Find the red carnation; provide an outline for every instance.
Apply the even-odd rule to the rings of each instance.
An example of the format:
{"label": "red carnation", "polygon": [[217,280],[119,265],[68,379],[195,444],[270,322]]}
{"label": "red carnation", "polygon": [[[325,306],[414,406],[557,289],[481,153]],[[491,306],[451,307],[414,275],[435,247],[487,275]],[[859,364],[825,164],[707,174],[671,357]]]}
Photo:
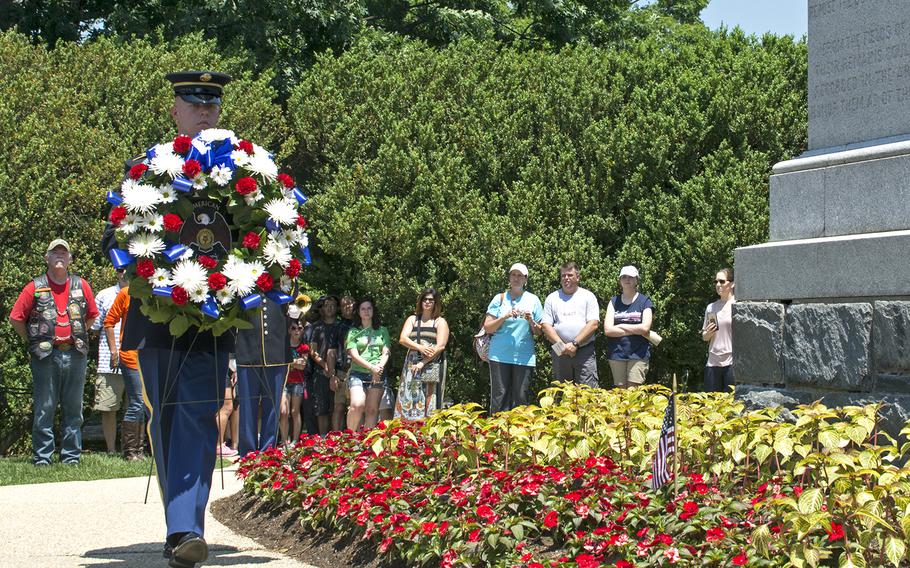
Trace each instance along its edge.
{"label": "red carnation", "polygon": [[269,273],[265,272],[256,279],[256,284],[262,291],[267,292],[273,289],[274,282],[273,277]]}
{"label": "red carnation", "polygon": [[301,228],[306,228],[307,224],[307,220],[301,215],[298,215],[296,222],[297,226]]}
{"label": "red carnation", "polygon": [[217,265],[217,260],[209,256],[205,255],[198,256],[199,263],[204,267],[209,270],[215,268]]}
{"label": "red carnation", "polygon": [[129,177],[134,180],[139,180],[142,176],[148,169],[147,165],[141,163],[132,166],[129,171]]}
{"label": "red carnation", "polygon": [[214,273],[210,274],[207,281],[208,287],[211,291],[218,291],[222,289],[226,286],[227,280],[225,276],[219,272]]}
{"label": "red carnation", "polygon": [[155,271],[155,267],[153,261],[148,259],[138,260],[136,269],[137,275],[143,278],[151,278]]}
{"label": "red carnation", "polygon": [[289,263],[289,264],[285,270],[286,275],[291,278],[296,278],[301,270],[301,264],[298,259],[294,258]]}
{"label": "red carnation", "polygon": [[247,195],[256,191],[257,189],[257,184],[254,178],[249,177],[245,177],[238,180],[235,185],[235,188],[238,193],[242,195]]}
{"label": "red carnation", "polygon": [[191,159],[185,162],[182,168],[184,174],[190,179],[194,178],[202,171],[201,164],[197,160]]}
{"label": "red carnation", "polygon": [[171,232],[178,232],[182,228],[183,222],[181,218],[176,214],[170,213],[163,216],[163,225],[165,230]]}
{"label": "red carnation", "polygon": [[260,242],[260,237],[257,233],[250,231],[244,237],[242,241],[242,246],[249,249],[258,249]]}
{"label": "red carnation", "polygon": [[179,286],[174,286],[172,290],[171,297],[173,302],[178,305],[182,305],[186,304],[189,298],[187,291],[183,288]]}
{"label": "red carnation", "polygon": [[110,222],[117,228],[127,215],[127,209],[123,206],[116,206],[111,209],[109,217]]}
{"label": "red carnation", "polygon": [[187,136],[183,135],[179,135],[174,139],[173,144],[173,151],[178,154],[184,154],[190,150],[191,146],[191,138]]}
{"label": "red carnation", "polygon": [[305,343],[301,343],[296,349],[296,352],[300,355],[304,355],[308,353],[310,349],[309,345]]}
{"label": "red carnation", "polygon": [[241,150],[245,152],[250,155],[254,154],[254,149],[253,145],[250,141],[246,140],[241,140],[237,145],[237,149]]}
{"label": "red carnation", "polygon": [[295,183],[292,177],[285,173],[281,173],[277,175],[277,180],[283,184],[286,189],[290,189],[294,187]]}

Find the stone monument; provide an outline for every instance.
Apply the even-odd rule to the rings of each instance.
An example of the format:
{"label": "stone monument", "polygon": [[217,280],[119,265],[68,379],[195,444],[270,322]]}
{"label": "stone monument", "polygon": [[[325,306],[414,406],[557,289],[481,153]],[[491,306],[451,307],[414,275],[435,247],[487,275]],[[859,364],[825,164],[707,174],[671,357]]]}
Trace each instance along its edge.
{"label": "stone monument", "polygon": [[752,401],[773,400],[806,403],[819,399],[829,406],[884,401],[889,430],[899,429],[910,416],[910,0],[809,0],[808,46],[809,50],[809,148],[800,157],[774,165],[770,182],[770,242],[735,250],[736,304],[734,310],[734,361],[738,396]]}

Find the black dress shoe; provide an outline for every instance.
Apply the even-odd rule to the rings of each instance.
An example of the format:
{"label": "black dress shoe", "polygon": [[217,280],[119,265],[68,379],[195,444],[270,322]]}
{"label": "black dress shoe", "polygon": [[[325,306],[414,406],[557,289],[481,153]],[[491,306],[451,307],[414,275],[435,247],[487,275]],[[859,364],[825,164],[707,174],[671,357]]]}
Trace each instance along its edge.
{"label": "black dress shoe", "polygon": [[170,559],[173,553],[173,548],[169,543],[165,542],[164,547],[162,553],[163,558],[168,559]]}
{"label": "black dress shoe", "polygon": [[208,549],[206,541],[199,535],[192,533],[186,533],[173,548],[169,563],[169,567],[174,568],[195,568],[196,563],[203,562],[208,558]]}

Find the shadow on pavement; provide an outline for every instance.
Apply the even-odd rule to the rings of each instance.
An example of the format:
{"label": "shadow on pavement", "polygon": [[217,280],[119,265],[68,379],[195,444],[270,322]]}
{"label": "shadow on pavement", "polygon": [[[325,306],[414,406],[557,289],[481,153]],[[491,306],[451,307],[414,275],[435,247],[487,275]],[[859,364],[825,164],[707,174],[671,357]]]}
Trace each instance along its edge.
{"label": "shadow on pavement", "polygon": [[[82,558],[106,560],[103,566],[110,567],[130,567],[130,568],[167,566],[167,560],[162,557],[162,543],[141,543],[125,546],[104,548],[86,551]],[[200,566],[239,566],[266,565],[272,562],[281,562],[281,560],[257,554],[258,551],[242,551],[235,547],[216,544],[210,546],[208,559]],[[85,567],[98,566],[97,563],[80,564]]]}

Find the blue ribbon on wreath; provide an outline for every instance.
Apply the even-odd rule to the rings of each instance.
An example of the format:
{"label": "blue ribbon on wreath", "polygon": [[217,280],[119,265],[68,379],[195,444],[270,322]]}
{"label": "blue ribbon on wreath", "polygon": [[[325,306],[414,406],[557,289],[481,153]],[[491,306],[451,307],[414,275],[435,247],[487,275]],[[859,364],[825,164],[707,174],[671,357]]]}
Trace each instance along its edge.
{"label": "blue ribbon on wreath", "polygon": [[300,249],[304,257],[304,265],[309,266],[312,264],[311,253],[310,255],[309,246],[305,246]]}
{"label": "blue ribbon on wreath", "polygon": [[124,268],[133,262],[134,258],[128,251],[117,248],[112,248],[109,252],[110,259],[116,269]]}
{"label": "blue ribbon on wreath", "polygon": [[253,293],[241,299],[240,303],[243,310],[247,310],[254,309],[262,305],[263,299],[261,295],[257,293]]}
{"label": "blue ribbon on wreath", "polygon": [[292,297],[279,290],[270,290],[272,291],[266,292],[266,296],[271,300],[277,304],[281,305],[289,303],[292,301]]}
{"label": "blue ribbon on wreath", "polygon": [[300,205],[305,204],[308,200],[307,196],[297,187],[294,187],[292,191],[293,195],[296,199]]}
{"label": "blue ribbon on wreath", "polygon": [[152,292],[153,295],[165,297],[170,298],[172,295],[173,287],[169,286],[163,286],[161,287],[153,287]]}
{"label": "blue ribbon on wreath", "polygon": [[113,206],[118,206],[122,204],[123,198],[119,194],[112,190],[108,190],[106,197],[106,201]]}
{"label": "blue ribbon on wreath", "polygon": [[175,244],[163,252],[164,256],[172,263],[176,262],[188,249],[185,245],[179,244]]}
{"label": "blue ribbon on wreath", "polygon": [[206,299],[202,304],[200,310],[201,308],[202,313],[211,318],[216,319],[220,316],[220,312],[214,298],[209,294]]}
{"label": "blue ribbon on wreath", "polygon": [[230,155],[233,151],[233,147],[229,140],[223,140],[219,142],[216,142],[217,146],[209,145],[204,153],[199,151],[194,144],[187,154],[187,160],[193,159],[199,162],[204,172],[208,173],[216,166],[227,167],[233,171],[235,167]]}

